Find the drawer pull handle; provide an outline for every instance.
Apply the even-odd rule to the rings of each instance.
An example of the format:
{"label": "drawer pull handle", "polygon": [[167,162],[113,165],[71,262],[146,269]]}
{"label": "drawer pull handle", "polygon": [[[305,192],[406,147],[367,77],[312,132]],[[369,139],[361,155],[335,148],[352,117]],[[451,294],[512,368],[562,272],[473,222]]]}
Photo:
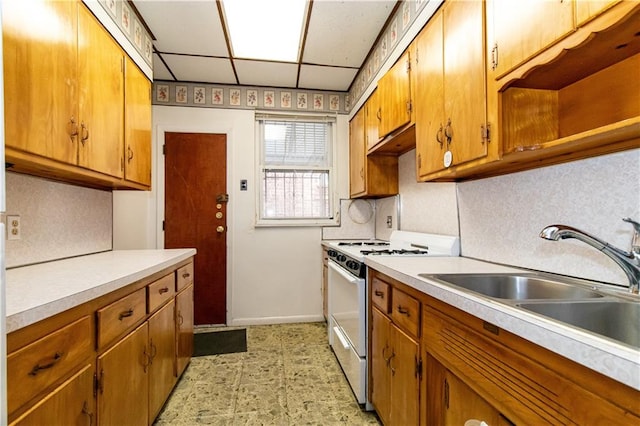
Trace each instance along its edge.
{"label": "drawer pull handle", "polygon": [[133,315],[134,311],[133,309],[129,309],[129,310],[122,312],[119,315],[119,320],[121,321],[125,318],[130,317]]}
{"label": "drawer pull handle", "polygon": [[410,316],[410,312],[409,310],[405,308],[400,305],[398,305],[397,310],[399,313],[408,316]]}
{"label": "drawer pull handle", "polygon": [[190,273],[186,272],[182,274],[183,279],[189,278],[190,277]]}
{"label": "drawer pull handle", "polygon": [[375,290],[375,296],[377,296],[383,298],[384,298],[384,292],[379,290]]}
{"label": "drawer pull handle", "polygon": [[178,312],[177,315],[177,320],[178,326],[182,326],[184,323],[184,319],[181,312]]}
{"label": "drawer pull handle", "polygon": [[48,369],[51,368],[61,360],[64,354],[63,352],[56,352],[54,356],[53,357],[52,361],[47,364],[42,365],[38,364],[37,363],[29,373],[30,376],[35,376],[42,370]]}
{"label": "drawer pull handle", "polygon": [[160,288],[159,290],[159,294],[163,294],[169,292],[169,291],[168,287],[163,287],[165,288]]}

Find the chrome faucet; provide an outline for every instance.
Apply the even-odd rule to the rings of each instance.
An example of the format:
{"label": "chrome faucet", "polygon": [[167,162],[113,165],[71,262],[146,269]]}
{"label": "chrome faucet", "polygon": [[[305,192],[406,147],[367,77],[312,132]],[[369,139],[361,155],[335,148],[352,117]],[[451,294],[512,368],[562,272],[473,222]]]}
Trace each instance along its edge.
{"label": "chrome faucet", "polygon": [[629,281],[629,291],[635,293],[639,293],[640,271],[640,223],[628,218],[621,219],[633,225],[634,229],[632,240],[632,248],[630,252],[619,249],[600,239],[582,231],[565,225],[551,225],[544,228],[540,233],[540,237],[546,239],[556,241],[560,239],[575,238],[601,251],[619,265],[625,273]]}

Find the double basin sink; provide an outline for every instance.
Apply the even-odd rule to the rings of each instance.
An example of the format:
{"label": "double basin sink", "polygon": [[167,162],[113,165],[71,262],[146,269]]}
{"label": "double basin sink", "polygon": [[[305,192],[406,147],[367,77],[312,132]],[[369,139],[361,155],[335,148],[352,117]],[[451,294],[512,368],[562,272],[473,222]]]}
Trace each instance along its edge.
{"label": "double basin sink", "polygon": [[547,274],[419,274],[420,277],[426,278],[467,291],[480,294],[495,300],[559,321],[636,348],[640,348],[640,301],[633,301],[617,295],[613,292],[586,285],[586,281]]}

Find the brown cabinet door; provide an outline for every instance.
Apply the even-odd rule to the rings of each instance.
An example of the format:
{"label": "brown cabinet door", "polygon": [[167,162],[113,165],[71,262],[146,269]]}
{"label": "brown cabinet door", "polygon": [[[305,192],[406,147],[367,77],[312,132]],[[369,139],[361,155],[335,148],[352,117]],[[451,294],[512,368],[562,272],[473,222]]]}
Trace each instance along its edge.
{"label": "brown cabinet door", "polygon": [[392,353],[392,349],[390,343],[390,330],[391,324],[389,318],[384,315],[375,308],[372,311],[371,342],[370,365],[370,399],[383,423],[388,424],[391,404],[391,399],[390,374],[388,360]]}
{"label": "brown cabinet door", "polygon": [[116,177],[123,177],[122,169],[124,130],[124,78],[123,65],[124,55],[120,48],[106,31],[84,6],[78,6],[78,66],[80,123],[78,139],[79,143],[78,165],[102,173]]}
{"label": "brown cabinet door", "polygon": [[390,387],[391,399],[391,412],[389,425],[418,425],[419,419],[419,390],[420,386],[419,363],[419,346],[417,342],[393,324],[390,328],[392,347],[392,352],[389,364],[389,368],[391,372],[391,383]]}
{"label": "brown cabinet door", "polygon": [[98,424],[105,425],[122,426],[126,425],[137,426],[148,426],[148,407],[149,385],[148,377],[150,350],[149,346],[148,323],[145,322],[98,358],[97,369],[99,388],[97,392]]}
{"label": "brown cabinet door", "polygon": [[379,112],[378,91],[374,90],[365,103],[365,129],[366,149],[367,151],[375,146],[380,140],[378,133],[378,125],[379,121],[377,116]]}
{"label": "brown cabinet door", "polygon": [[[491,0],[487,2],[488,13],[493,17],[493,24],[492,28],[494,36],[489,42],[489,51],[493,51],[493,60],[498,62],[492,74],[494,78],[498,79],[506,73],[572,31],[574,27],[573,22],[573,1],[567,1],[555,0],[551,1],[529,0]],[[470,36],[468,40],[473,40]]]}
{"label": "brown cabinet door", "polygon": [[350,192],[351,198],[366,193],[365,146],[365,109],[361,108],[352,119],[350,122],[349,154],[350,167],[349,171],[350,181]]}
{"label": "brown cabinet door", "polygon": [[149,378],[149,420],[155,419],[171,391],[176,382],[175,369],[176,350],[175,313],[175,302],[173,299],[152,316],[148,319],[149,329],[149,345],[150,355]]}
{"label": "brown cabinet door", "polygon": [[125,70],[125,179],[148,186],[151,184],[151,83],[137,66],[127,56]]}
{"label": "brown cabinet door", "polygon": [[193,284],[191,284],[176,296],[176,331],[177,351],[176,366],[177,376],[180,376],[187,366],[193,354],[193,329],[194,325],[193,296]]}
{"label": "brown cabinet door", "polygon": [[482,421],[489,425],[499,425],[500,413],[490,405],[455,375],[451,372],[447,370],[445,374],[444,384],[443,382],[445,396],[444,419],[443,425],[464,425],[468,421],[473,420],[477,420],[480,425]]}
{"label": "brown cabinet door", "polygon": [[444,154],[447,149],[447,145],[444,137],[445,115],[444,109],[443,40],[442,13],[438,12],[416,38],[415,45],[416,54],[415,77],[417,83],[414,92],[416,97],[415,104],[416,156],[417,176],[418,180],[427,175],[444,169]]}
{"label": "brown cabinet door", "polygon": [[2,5],[3,36],[5,146],[74,165],[77,161],[77,144],[80,140],[72,135],[78,120],[77,91],[77,3],[70,1],[29,2],[25,1],[4,1]]}
{"label": "brown cabinet door", "polygon": [[40,426],[44,425],[55,426],[80,426],[93,425],[95,420],[94,407],[94,382],[93,378],[94,370],[91,363],[83,368],[35,405],[14,422],[10,424],[14,426]]}
{"label": "brown cabinet door", "polygon": [[449,135],[451,142],[449,148],[453,154],[453,166],[487,156],[487,143],[483,138],[482,127],[486,125],[486,89],[484,55],[484,2],[476,1],[457,1],[446,4],[444,11],[444,55],[445,137]]}
{"label": "brown cabinet door", "polygon": [[407,50],[398,60],[394,65],[378,82],[378,98],[380,113],[380,118],[378,130],[379,137],[383,137],[389,134],[395,130],[407,124],[411,121],[411,105],[410,62],[409,51]]}

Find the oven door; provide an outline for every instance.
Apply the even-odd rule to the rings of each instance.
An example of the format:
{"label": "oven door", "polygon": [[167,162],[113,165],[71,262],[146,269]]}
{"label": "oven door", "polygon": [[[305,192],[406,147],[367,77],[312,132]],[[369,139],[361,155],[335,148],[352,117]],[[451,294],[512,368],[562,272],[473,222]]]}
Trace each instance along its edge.
{"label": "oven door", "polygon": [[342,334],[341,338],[346,338],[359,357],[365,357],[367,348],[366,341],[366,280],[352,275],[336,263],[329,259],[328,284],[328,310],[333,323],[331,327],[338,327]]}

